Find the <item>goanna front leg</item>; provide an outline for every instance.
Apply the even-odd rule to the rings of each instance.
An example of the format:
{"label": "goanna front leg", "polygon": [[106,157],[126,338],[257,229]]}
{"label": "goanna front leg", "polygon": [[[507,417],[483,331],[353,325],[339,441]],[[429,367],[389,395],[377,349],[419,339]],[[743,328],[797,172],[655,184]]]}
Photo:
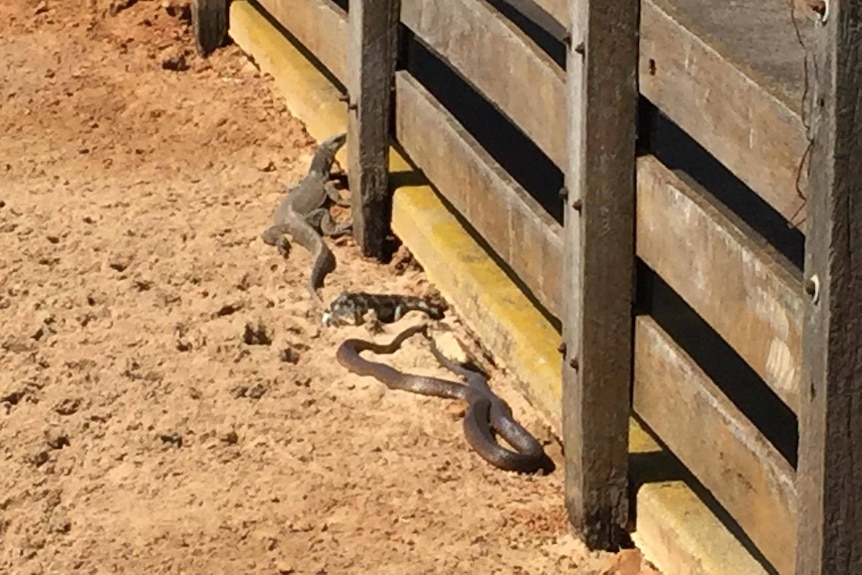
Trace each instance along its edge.
{"label": "goanna front leg", "polygon": [[284,235],[289,232],[288,226],[281,224],[276,224],[267,229],[262,233],[261,237],[264,242],[269,245],[275,246],[282,257],[287,258],[290,251],[290,244]]}
{"label": "goanna front leg", "polygon": [[341,223],[336,222],[326,208],[319,208],[310,212],[305,219],[314,229],[319,231],[324,236],[334,237],[345,234],[352,230],[352,220]]}
{"label": "goanna front leg", "polygon": [[334,203],[341,207],[350,207],[351,205],[350,200],[346,200],[342,198],[339,191],[332,180],[328,180],[324,185],[324,189],[328,198]]}

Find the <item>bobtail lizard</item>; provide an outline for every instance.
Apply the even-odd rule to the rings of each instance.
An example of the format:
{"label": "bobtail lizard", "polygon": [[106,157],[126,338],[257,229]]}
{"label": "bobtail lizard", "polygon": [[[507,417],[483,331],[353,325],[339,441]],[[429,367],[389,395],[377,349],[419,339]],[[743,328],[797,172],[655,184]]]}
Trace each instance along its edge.
{"label": "bobtail lizard", "polygon": [[343,292],[329,304],[329,308],[323,315],[322,321],[324,326],[352,324],[361,325],[367,312],[373,311],[377,320],[383,323],[392,323],[397,321],[407,313],[416,310],[427,314],[431,319],[438,320],[443,318],[446,307],[444,303],[434,301],[430,298],[393,294],[375,294],[364,292]]}

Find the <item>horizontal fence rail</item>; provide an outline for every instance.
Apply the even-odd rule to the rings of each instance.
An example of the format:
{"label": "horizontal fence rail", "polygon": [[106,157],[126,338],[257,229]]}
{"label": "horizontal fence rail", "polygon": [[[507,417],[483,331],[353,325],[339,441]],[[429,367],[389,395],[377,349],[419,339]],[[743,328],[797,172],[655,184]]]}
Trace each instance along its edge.
{"label": "horizontal fence rail", "polygon": [[[789,10],[784,0],[765,0],[722,10],[709,31],[690,23],[692,14],[716,15],[711,0],[644,0],[641,7],[641,28],[639,82],[641,92],[786,218],[803,221],[806,172],[800,166],[806,153],[807,140],[801,114],[804,53],[789,22]],[[558,118],[564,117],[565,104],[563,72],[528,39],[483,0],[454,0],[446,5],[429,0],[402,0],[402,21],[507,114],[562,169],[565,159],[565,130]],[[346,69],[347,15],[329,0],[258,0],[265,9],[285,26],[343,83]],[[758,28],[747,38],[761,38],[764,30],[777,30],[747,49],[730,52],[717,39],[729,30],[785,19],[787,26]],[[739,54],[753,54],[758,49],[775,58],[760,61],[763,72],[754,71]],[[536,2],[565,25],[568,21],[561,1]],[[495,46],[494,50],[475,50],[475,46]],[[807,21],[798,24],[806,32]],[[511,58],[499,58],[501,52]]]}
{"label": "horizontal fence rail", "polygon": [[562,229],[512,177],[488,155],[475,140],[420,83],[404,70],[396,74],[396,137],[409,155],[441,192],[528,286],[543,304],[556,316],[561,309],[559,280],[562,276]]}
{"label": "horizontal fence rail", "polygon": [[[786,0],[767,0],[729,4],[705,0],[644,0],[641,4],[641,27],[639,81],[641,92],[682,128],[689,133],[786,218],[803,219],[804,202],[797,189],[805,191],[807,171],[799,169],[808,143],[802,119],[804,72],[804,49],[797,39]],[[564,0],[536,0],[536,4],[552,15],[565,27],[570,26]],[[799,21],[800,34],[810,37],[811,21]]]}
{"label": "horizontal fence rail", "polygon": [[[862,362],[847,342],[862,341],[861,272],[852,251],[860,248],[859,186],[848,159],[861,154],[855,110],[862,105],[862,48],[849,32],[862,26],[862,0],[832,0],[829,19],[824,25],[803,0],[767,0],[731,4],[705,0],[512,0],[509,6],[552,38],[542,38],[498,9],[504,0],[375,0],[362,7],[398,6],[402,43],[371,77],[358,72],[380,58],[355,54],[357,37],[374,37],[372,24],[326,0],[256,0],[348,90],[350,110],[363,117],[362,90],[372,90],[376,109],[390,115],[381,100],[391,78],[392,124],[378,123],[351,154],[374,148],[381,164],[384,126],[440,194],[550,316],[562,324],[562,434],[566,447],[566,500],[573,524],[593,547],[617,542],[627,519],[627,454],[624,447],[630,409],[683,464],[723,513],[773,572],[784,574],[844,573],[835,565],[859,565],[862,537],[851,542],[827,521],[833,515],[862,526],[851,456],[862,419],[847,406],[862,404]],[[403,61],[408,36],[455,73],[522,138],[531,142],[564,177],[562,226],[551,214],[536,190],[512,176],[519,158],[493,157],[486,144],[404,60],[393,73],[396,54]],[[723,185],[660,158],[648,120],[635,127],[637,98],[654,106],[653,119],[672,122],[742,184],[746,201],[763,203],[771,215],[806,234],[805,273],[716,190]],[[662,283],[755,375],[753,385],[777,403],[774,421],[757,416],[690,351],[697,333],[668,329],[635,283],[636,258]],[[770,439],[783,409],[798,434],[800,464]],[[809,77],[811,57],[805,50],[814,51],[819,76]],[[371,174],[366,187],[382,190],[379,177]],[[817,102],[810,131],[807,102]],[[809,154],[825,172],[810,172]]]}
{"label": "horizontal fence rail", "polygon": [[347,49],[349,34],[349,29],[346,12],[329,0],[254,0],[271,16],[283,26],[337,78],[342,84],[346,83],[347,73]]}
{"label": "horizontal fence rail", "polygon": [[791,466],[680,347],[650,317],[640,317],[636,323],[634,409],[731,514],[780,573],[793,573],[793,554],[788,552],[795,545],[796,504],[795,473]]}
{"label": "horizontal fence rail", "polygon": [[[565,115],[565,74],[535,43],[484,0],[449,0],[445,3],[437,0],[402,0],[402,21],[421,40],[455,69],[489,100],[497,106],[562,169],[566,167],[567,157],[565,124],[561,120]],[[493,47],[493,49],[476,49],[477,46]]]}
{"label": "horizontal fence rail", "polygon": [[798,411],[801,384],[802,320],[802,300],[801,279],[786,260],[763,242],[738,218],[704,194],[697,192],[692,184],[671,171],[650,155],[638,160],[637,254],[719,333],[794,412]]}

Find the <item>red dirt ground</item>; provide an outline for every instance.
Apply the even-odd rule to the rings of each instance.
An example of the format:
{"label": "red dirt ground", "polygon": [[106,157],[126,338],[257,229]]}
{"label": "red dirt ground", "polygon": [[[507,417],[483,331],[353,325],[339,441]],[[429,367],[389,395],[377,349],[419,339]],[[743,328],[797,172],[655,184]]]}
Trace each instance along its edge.
{"label": "red dirt ground", "polygon": [[[568,531],[563,509],[560,449],[541,420],[502,373],[494,371],[491,385],[510,401],[519,419],[545,441],[559,469],[549,477],[526,477],[494,470],[466,447],[459,419],[462,407],[445,401],[388,391],[375,381],[346,374],[333,360],[339,340],[364,328],[323,329],[303,285],[311,258],[300,247],[285,261],[259,238],[287,182],[300,178],[307,166],[314,142],[273,93],[270,84],[234,46],[204,61],[195,55],[188,22],[188,2],[4,0],[0,6],[0,298],[4,331],[0,336],[0,572],[13,574],[120,573],[332,574],[337,573],[639,573],[641,560],[636,551],[614,555],[588,552]],[[423,293],[430,287],[405,253],[388,267],[360,258],[350,238],[334,246],[339,265],[323,292],[327,301],[346,288]],[[413,340],[392,359],[398,367],[442,375],[424,346]],[[446,322],[474,350],[456,317]]]}

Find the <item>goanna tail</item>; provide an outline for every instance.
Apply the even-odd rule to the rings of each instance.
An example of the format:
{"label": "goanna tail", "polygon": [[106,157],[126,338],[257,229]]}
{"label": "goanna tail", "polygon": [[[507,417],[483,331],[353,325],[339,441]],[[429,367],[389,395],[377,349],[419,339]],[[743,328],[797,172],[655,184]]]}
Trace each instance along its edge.
{"label": "goanna tail", "polygon": [[334,256],[322,238],[312,226],[303,220],[298,220],[291,234],[295,242],[309,251],[313,257],[313,263],[308,283],[308,290],[314,299],[322,304],[322,300],[316,290],[322,286],[323,277],[335,269],[335,260]]}
{"label": "goanna tail", "polygon": [[323,303],[316,290],[323,286],[323,278],[335,269],[336,265],[334,256],[329,248],[322,239],[318,236],[316,241],[317,247],[313,250],[314,256],[314,261],[308,283],[308,288],[313,297],[319,302]]}

